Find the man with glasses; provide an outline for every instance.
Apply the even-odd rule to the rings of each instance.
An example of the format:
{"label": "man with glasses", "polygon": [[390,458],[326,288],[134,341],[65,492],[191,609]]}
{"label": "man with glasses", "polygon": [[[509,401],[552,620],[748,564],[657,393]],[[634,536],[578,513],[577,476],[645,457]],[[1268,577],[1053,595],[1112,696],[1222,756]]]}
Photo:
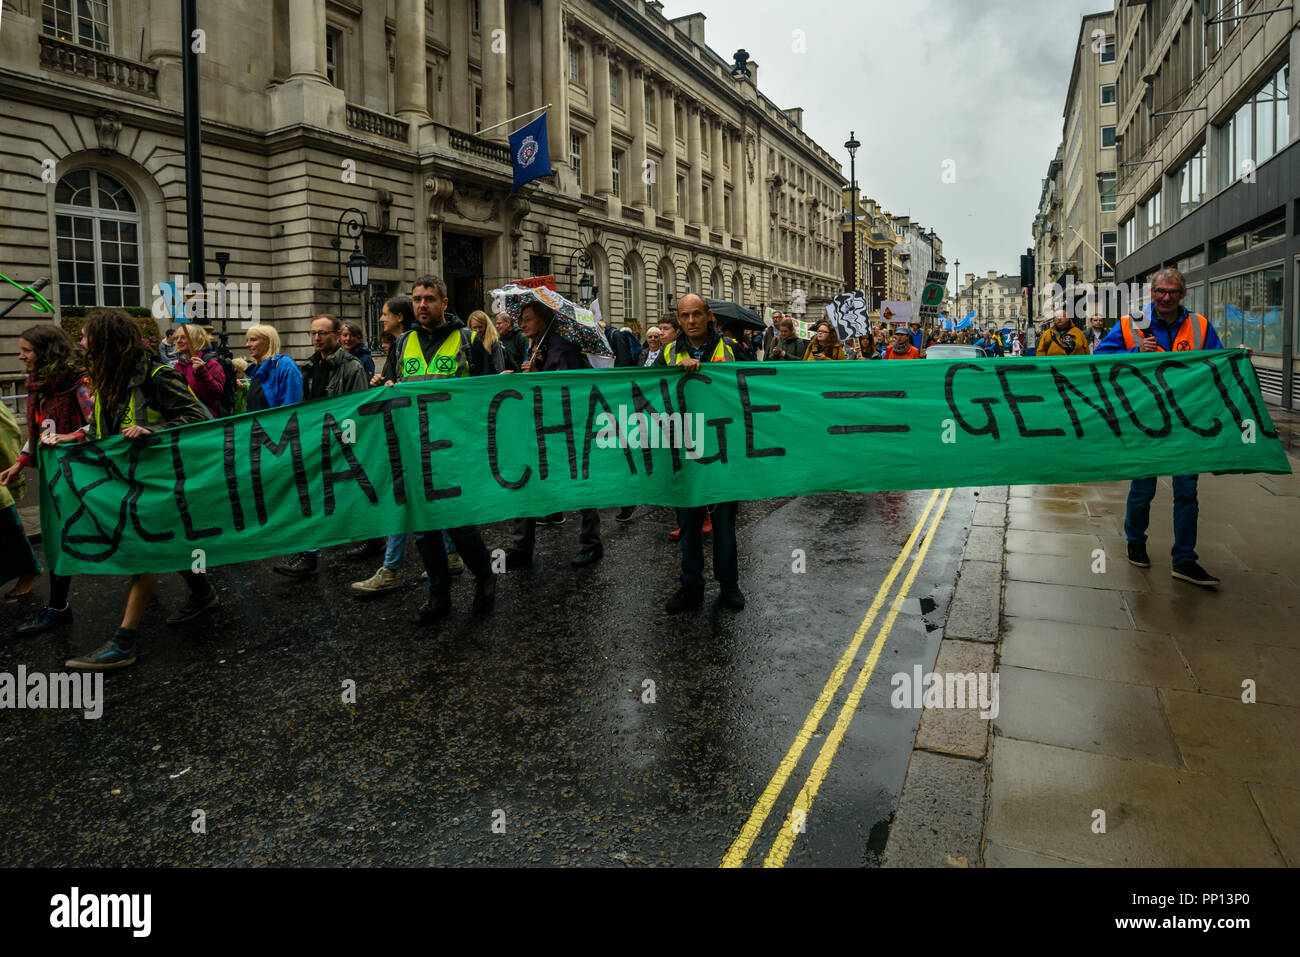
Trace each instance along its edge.
{"label": "man with glasses", "polygon": [[[1157,272],[1151,282],[1151,303],[1143,309],[1136,320],[1130,315],[1123,316],[1095,349],[1095,354],[1171,352],[1183,352],[1225,348],[1205,316],[1190,313],[1180,305],[1187,292],[1185,281],[1178,269],[1166,268]],[[1207,588],[1217,586],[1221,581],[1199,566],[1195,549],[1198,517],[1197,474],[1172,477],[1174,508],[1173,512],[1174,544],[1172,551],[1172,574],[1174,578]],[[1142,568],[1150,568],[1146,545],[1151,503],[1156,493],[1157,478],[1133,479],[1127,503],[1125,529],[1130,564]]]}
{"label": "man with glasses", "polygon": [[[340,344],[341,322],[331,315],[320,315],[312,319],[310,335],[314,351],[303,372],[303,400],[305,401],[365,390],[368,386],[368,375],[359,360]],[[292,555],[285,563],[273,567],[274,572],[292,578],[301,578],[316,573],[321,553],[321,549],[312,549]]]}

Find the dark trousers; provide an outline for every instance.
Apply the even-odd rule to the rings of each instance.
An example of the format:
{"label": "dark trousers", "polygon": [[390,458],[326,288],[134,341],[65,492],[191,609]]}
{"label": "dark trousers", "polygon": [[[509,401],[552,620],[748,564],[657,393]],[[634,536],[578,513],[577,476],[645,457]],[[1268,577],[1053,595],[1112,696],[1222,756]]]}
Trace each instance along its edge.
{"label": "dark trousers", "polygon": [[[451,588],[446,550],[442,531],[415,533],[416,544],[428,575],[428,588],[435,591]],[[477,526],[466,526],[446,530],[466,566],[477,579],[492,575],[489,555]]]}
{"label": "dark trousers", "polygon": [[[595,509],[582,509],[579,543],[583,549],[601,545],[599,512]],[[512,548],[524,552],[533,552],[535,540],[536,519],[531,517],[516,519],[512,537]]]}
{"label": "dark trousers", "polygon": [[681,530],[680,540],[682,556],[681,584],[685,586],[700,589],[704,588],[703,525],[706,514],[711,517],[713,526],[713,540],[712,547],[714,576],[720,585],[738,585],[738,560],[736,540],[736,525],[738,502],[729,502],[710,507],[676,508],[677,519]]}
{"label": "dark trousers", "polygon": [[[1173,513],[1174,545],[1171,552],[1173,565],[1197,561],[1196,545],[1199,508],[1197,495],[1198,475],[1184,475],[1172,477],[1174,500]],[[1150,507],[1157,490],[1157,478],[1133,479],[1127,502],[1125,522],[1125,535],[1129,542],[1145,543],[1147,539],[1146,531],[1149,525]]]}

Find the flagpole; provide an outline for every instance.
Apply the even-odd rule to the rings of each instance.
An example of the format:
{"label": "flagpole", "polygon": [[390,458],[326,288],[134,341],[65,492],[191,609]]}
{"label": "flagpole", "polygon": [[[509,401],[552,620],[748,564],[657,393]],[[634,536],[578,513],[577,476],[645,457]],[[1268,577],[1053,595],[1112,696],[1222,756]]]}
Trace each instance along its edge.
{"label": "flagpole", "polygon": [[477,131],[475,135],[480,135],[532,115],[543,112],[550,108],[553,104],[549,103],[544,106],[510,118],[492,126]]}

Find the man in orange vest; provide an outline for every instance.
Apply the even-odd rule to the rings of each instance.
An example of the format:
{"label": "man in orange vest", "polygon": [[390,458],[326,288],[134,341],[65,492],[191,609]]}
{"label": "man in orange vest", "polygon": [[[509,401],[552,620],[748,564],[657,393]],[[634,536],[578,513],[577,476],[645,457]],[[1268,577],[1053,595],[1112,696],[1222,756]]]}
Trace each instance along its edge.
{"label": "man in orange vest", "polygon": [[917,359],[922,358],[921,351],[914,345],[909,328],[905,325],[899,325],[896,330],[893,343],[885,351],[884,358],[900,360]]}
{"label": "man in orange vest", "polygon": [[[1186,293],[1185,279],[1177,269],[1166,268],[1157,272],[1151,282],[1151,303],[1143,309],[1137,320],[1128,315],[1123,316],[1095,349],[1095,354],[1169,352],[1220,349],[1224,346],[1205,316],[1189,313],[1180,304]],[[1172,552],[1172,574],[1174,578],[1204,587],[1216,587],[1221,581],[1198,566],[1196,548],[1198,510],[1197,489],[1198,475],[1173,476],[1174,509],[1173,513],[1174,541]],[[1151,567],[1146,547],[1151,502],[1156,494],[1157,478],[1133,479],[1127,503],[1125,529],[1130,563],[1141,568]]]}

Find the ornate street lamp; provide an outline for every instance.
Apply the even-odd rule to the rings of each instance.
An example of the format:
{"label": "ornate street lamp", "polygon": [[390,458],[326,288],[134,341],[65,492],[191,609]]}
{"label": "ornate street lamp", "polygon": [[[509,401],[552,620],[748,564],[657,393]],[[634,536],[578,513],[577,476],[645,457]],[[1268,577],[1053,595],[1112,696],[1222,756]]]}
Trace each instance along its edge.
{"label": "ornate street lamp", "polygon": [[342,256],[342,238],[346,229],[346,235],[354,240],[354,249],[347,262],[347,270],[349,282],[353,291],[359,292],[365,289],[368,283],[368,264],[359,247],[359,238],[365,230],[366,220],[364,213],[354,207],[341,212],[336,229],[336,236],[331,242],[337,253],[337,277],[332,284],[338,291],[338,318],[343,319],[343,286],[344,268]]}
{"label": "ornate street lamp", "polygon": [[850,156],[851,168],[851,202],[850,206],[851,226],[851,272],[849,292],[857,290],[857,269],[858,251],[856,243],[856,228],[857,216],[855,159],[856,153],[861,144],[856,140],[855,132],[851,131],[850,138],[844,145]]}

